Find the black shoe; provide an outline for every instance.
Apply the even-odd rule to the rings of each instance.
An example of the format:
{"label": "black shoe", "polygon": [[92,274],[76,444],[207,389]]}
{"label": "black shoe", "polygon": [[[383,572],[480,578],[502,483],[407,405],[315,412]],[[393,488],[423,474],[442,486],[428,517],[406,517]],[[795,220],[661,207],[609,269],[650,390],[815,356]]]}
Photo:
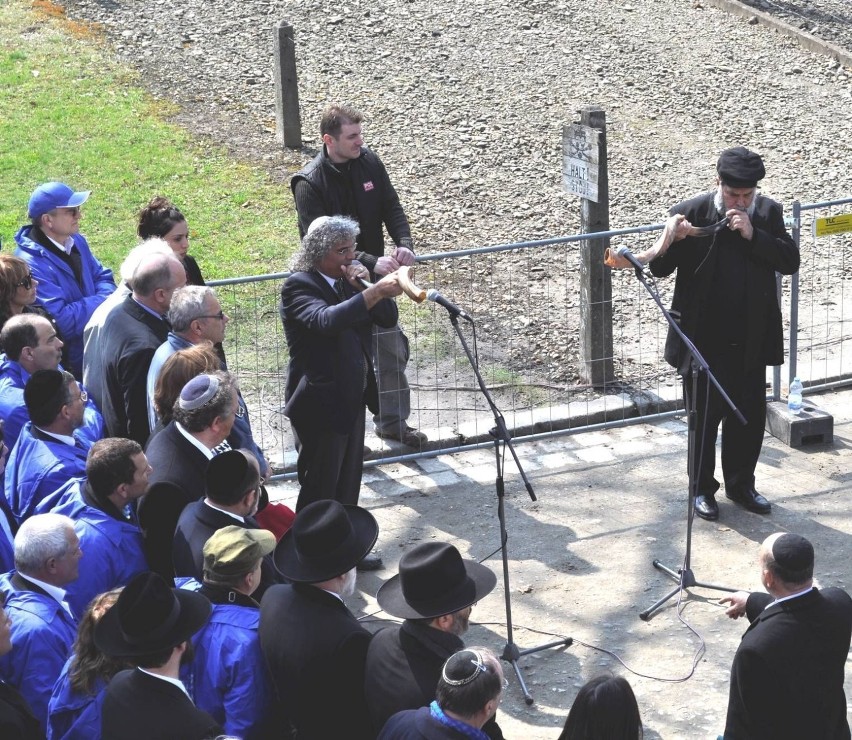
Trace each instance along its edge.
{"label": "black shoe", "polygon": [[394,431],[382,431],[376,428],[375,435],[381,439],[390,439],[398,441],[407,446],[415,448],[421,447],[423,443],[428,441],[427,435],[420,431],[405,424],[404,428]]}
{"label": "black shoe", "polygon": [[759,514],[768,514],[771,510],[771,505],[769,501],[750,486],[749,488],[736,492],[730,492],[726,491],[726,497],[750,511]]}
{"label": "black shoe", "polygon": [[357,571],[375,571],[383,568],[383,562],[381,557],[375,553],[368,553],[356,566]]}
{"label": "black shoe", "polygon": [[719,510],[718,505],[713,495],[696,495],[694,504],[695,512],[698,517],[708,521],[714,521],[718,519],[719,515]]}

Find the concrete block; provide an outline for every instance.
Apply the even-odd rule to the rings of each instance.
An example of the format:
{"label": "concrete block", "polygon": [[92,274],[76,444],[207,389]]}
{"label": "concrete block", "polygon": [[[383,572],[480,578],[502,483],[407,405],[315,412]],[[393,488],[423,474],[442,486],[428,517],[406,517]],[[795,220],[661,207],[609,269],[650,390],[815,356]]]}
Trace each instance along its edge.
{"label": "concrete block", "polygon": [[812,444],[821,444],[833,442],[833,417],[828,413],[817,407],[805,398],[803,408],[800,414],[793,414],[788,410],[786,402],[778,401],[767,403],[766,430],[790,447],[799,447]]}

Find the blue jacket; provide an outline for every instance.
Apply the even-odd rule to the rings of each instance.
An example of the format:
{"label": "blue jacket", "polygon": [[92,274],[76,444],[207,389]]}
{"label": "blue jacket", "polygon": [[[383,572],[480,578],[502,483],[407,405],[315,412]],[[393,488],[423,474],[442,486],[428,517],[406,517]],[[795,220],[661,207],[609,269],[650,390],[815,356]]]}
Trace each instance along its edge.
{"label": "blue jacket", "polygon": [[[78,579],[66,586],[66,599],[77,617],[81,617],[91,600],[97,595],[126,584],[134,575],[149,570],[143,551],[143,538],[133,513],[129,520],[115,518],[123,514],[108,502],[102,510],[83,478],[74,478],[57,491],[56,502],[48,510],[65,515],[74,520],[74,527],[85,557],[84,566],[80,569]],[[37,507],[35,513],[45,513]]]}
{"label": "blue jacket", "polygon": [[258,630],[260,615],[260,608],[230,604],[214,604],[211,616],[204,628],[193,637],[195,655],[191,670],[190,689],[197,707],[206,711],[225,728],[225,733],[248,740],[261,732],[271,704],[271,689],[259,643]]}
{"label": "blue jacket", "polygon": [[15,236],[18,247],[13,254],[28,263],[33,276],[39,282],[37,301],[54,316],[61,330],[63,339],[68,347],[70,369],[78,379],[82,377],[83,347],[83,334],[85,326],[94,311],[115,289],[113,274],[94,257],[86,240],[81,234],[71,236],[81,256],[83,287],[78,284],[70,267],[60,258],[35,241],[31,237],[32,225],[24,225]]}
{"label": "blue jacket", "polygon": [[48,704],[54,684],[71,652],[77,629],[76,622],[56,600],[42,591],[28,590],[17,586],[15,581],[24,581],[13,572],[0,576],[0,592],[5,594],[6,601],[5,610],[11,621],[12,650],[0,659],[0,678],[17,687],[44,728],[46,728]]}
{"label": "blue jacket", "polygon": [[48,715],[47,736],[48,740],[101,740],[101,711],[106,683],[99,677],[95,679],[95,694],[83,694],[72,689],[68,675],[71,659],[69,658],[53,688],[53,692],[48,703]]}
{"label": "blue jacket", "polygon": [[49,437],[27,422],[24,426],[15,446],[9,454],[5,475],[4,489],[7,499],[18,524],[34,513],[36,506],[44,499],[53,494],[73,477],[84,477],[88,448],[80,442],[74,447]]}
{"label": "blue jacket", "polygon": [[[0,354],[0,416],[5,422],[3,437],[5,444],[11,449],[14,445],[24,424],[30,420],[24,399],[24,388],[31,375],[19,363],[11,360],[4,354]],[[103,436],[103,419],[93,399],[89,397],[84,413],[83,425],[72,434],[88,448]]]}

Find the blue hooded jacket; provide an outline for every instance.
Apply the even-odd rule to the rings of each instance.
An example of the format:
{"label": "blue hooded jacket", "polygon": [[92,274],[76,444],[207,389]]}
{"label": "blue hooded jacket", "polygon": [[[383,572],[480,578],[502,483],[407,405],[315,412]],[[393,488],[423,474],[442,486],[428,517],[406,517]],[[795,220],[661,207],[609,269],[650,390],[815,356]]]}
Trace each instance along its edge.
{"label": "blue hooded jacket", "polygon": [[34,512],[37,505],[67,483],[72,477],[84,477],[88,447],[79,442],[74,447],[57,440],[49,439],[28,421],[24,426],[15,446],[9,454],[5,475],[4,489],[8,503],[19,525]]}
{"label": "blue hooded jacket", "polygon": [[106,682],[98,676],[95,681],[94,694],[84,694],[74,690],[71,686],[68,674],[72,658],[69,658],[53,688],[53,692],[48,703],[47,740],[101,740],[101,710],[106,686]]}
{"label": "blue hooded jacket", "polygon": [[[134,575],[149,570],[143,551],[143,537],[133,514],[127,519],[120,520],[89,503],[95,496],[86,490],[85,478],[74,478],[56,492],[56,497],[51,496],[35,509],[35,514],[51,511],[71,517],[85,557],[85,566],[80,569],[78,579],[66,586],[66,599],[79,620],[91,601],[96,596],[117,587],[126,585]],[[45,506],[44,512],[39,507],[49,502],[53,505]],[[110,505],[116,514],[122,514]]]}
{"label": "blue hooded jacket", "polygon": [[204,628],[192,638],[196,655],[191,666],[190,691],[198,707],[206,711],[224,727],[226,734],[250,740],[261,732],[271,704],[271,685],[268,678],[257,632],[260,618],[260,608],[230,604],[214,604],[211,616]]}
{"label": "blue hooded jacket", "polygon": [[6,599],[5,610],[11,621],[12,650],[0,659],[0,678],[19,689],[45,730],[48,704],[54,684],[71,652],[77,629],[76,620],[51,596],[32,591],[18,590],[12,582],[13,572],[0,576],[0,592],[4,593]]}
{"label": "blue hooded jacket", "polygon": [[82,377],[83,347],[83,334],[85,326],[94,311],[116,288],[112,271],[106,268],[94,257],[86,240],[80,233],[71,236],[81,256],[83,286],[79,285],[70,266],[59,257],[48,250],[31,237],[33,227],[30,223],[20,228],[14,237],[18,247],[13,254],[28,263],[33,277],[39,282],[37,302],[53,315],[59,326],[68,349],[71,371],[78,379]]}
{"label": "blue hooded jacket", "polygon": [[[5,422],[3,439],[10,451],[15,444],[22,428],[30,420],[24,399],[24,389],[31,374],[17,362],[11,360],[4,354],[0,354],[0,416]],[[73,432],[73,436],[81,441],[87,448],[103,437],[103,418],[91,396],[86,404],[82,426]],[[63,369],[60,365],[59,370]]]}

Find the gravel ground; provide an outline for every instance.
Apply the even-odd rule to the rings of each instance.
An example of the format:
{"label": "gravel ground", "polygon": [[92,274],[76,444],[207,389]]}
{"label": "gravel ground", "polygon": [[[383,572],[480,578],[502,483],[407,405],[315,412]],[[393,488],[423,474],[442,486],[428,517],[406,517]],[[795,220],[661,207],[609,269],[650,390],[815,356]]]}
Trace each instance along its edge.
{"label": "gravel ground", "polygon": [[747,4],[781,19],[795,27],[847,50],[852,49],[852,15],[849,2],[845,0],[796,0],[795,2],[787,0],[742,0]]}
{"label": "gravel ground", "polygon": [[[767,161],[765,192],[780,199],[810,202],[846,196],[852,191],[852,147],[847,112],[852,101],[852,70],[800,48],[793,39],[689,0],[657,0],[652,3],[516,0],[411,2],[387,0],[333,4],[319,0],[295,0],[284,5],[256,0],[182,0],[180,4],[156,0],[67,0],[69,16],[102,24],[120,56],[138,67],[153,90],[182,104],[179,122],[230,147],[236,154],[264,162],[275,177],[284,179],[311,155],[319,114],[328,100],[351,100],[367,114],[367,142],[383,156],[412,221],[419,252],[477,246],[577,232],[580,202],[561,191],[561,128],[585,105],[599,105],[607,111],[612,227],[619,228],[660,221],[668,204],[706,188],[712,181],[718,150],[738,142],[759,150]],[[284,19],[295,27],[305,152],[283,151],[275,141],[271,56],[274,25]],[[846,0],[818,0],[835,15],[849,14]]]}

